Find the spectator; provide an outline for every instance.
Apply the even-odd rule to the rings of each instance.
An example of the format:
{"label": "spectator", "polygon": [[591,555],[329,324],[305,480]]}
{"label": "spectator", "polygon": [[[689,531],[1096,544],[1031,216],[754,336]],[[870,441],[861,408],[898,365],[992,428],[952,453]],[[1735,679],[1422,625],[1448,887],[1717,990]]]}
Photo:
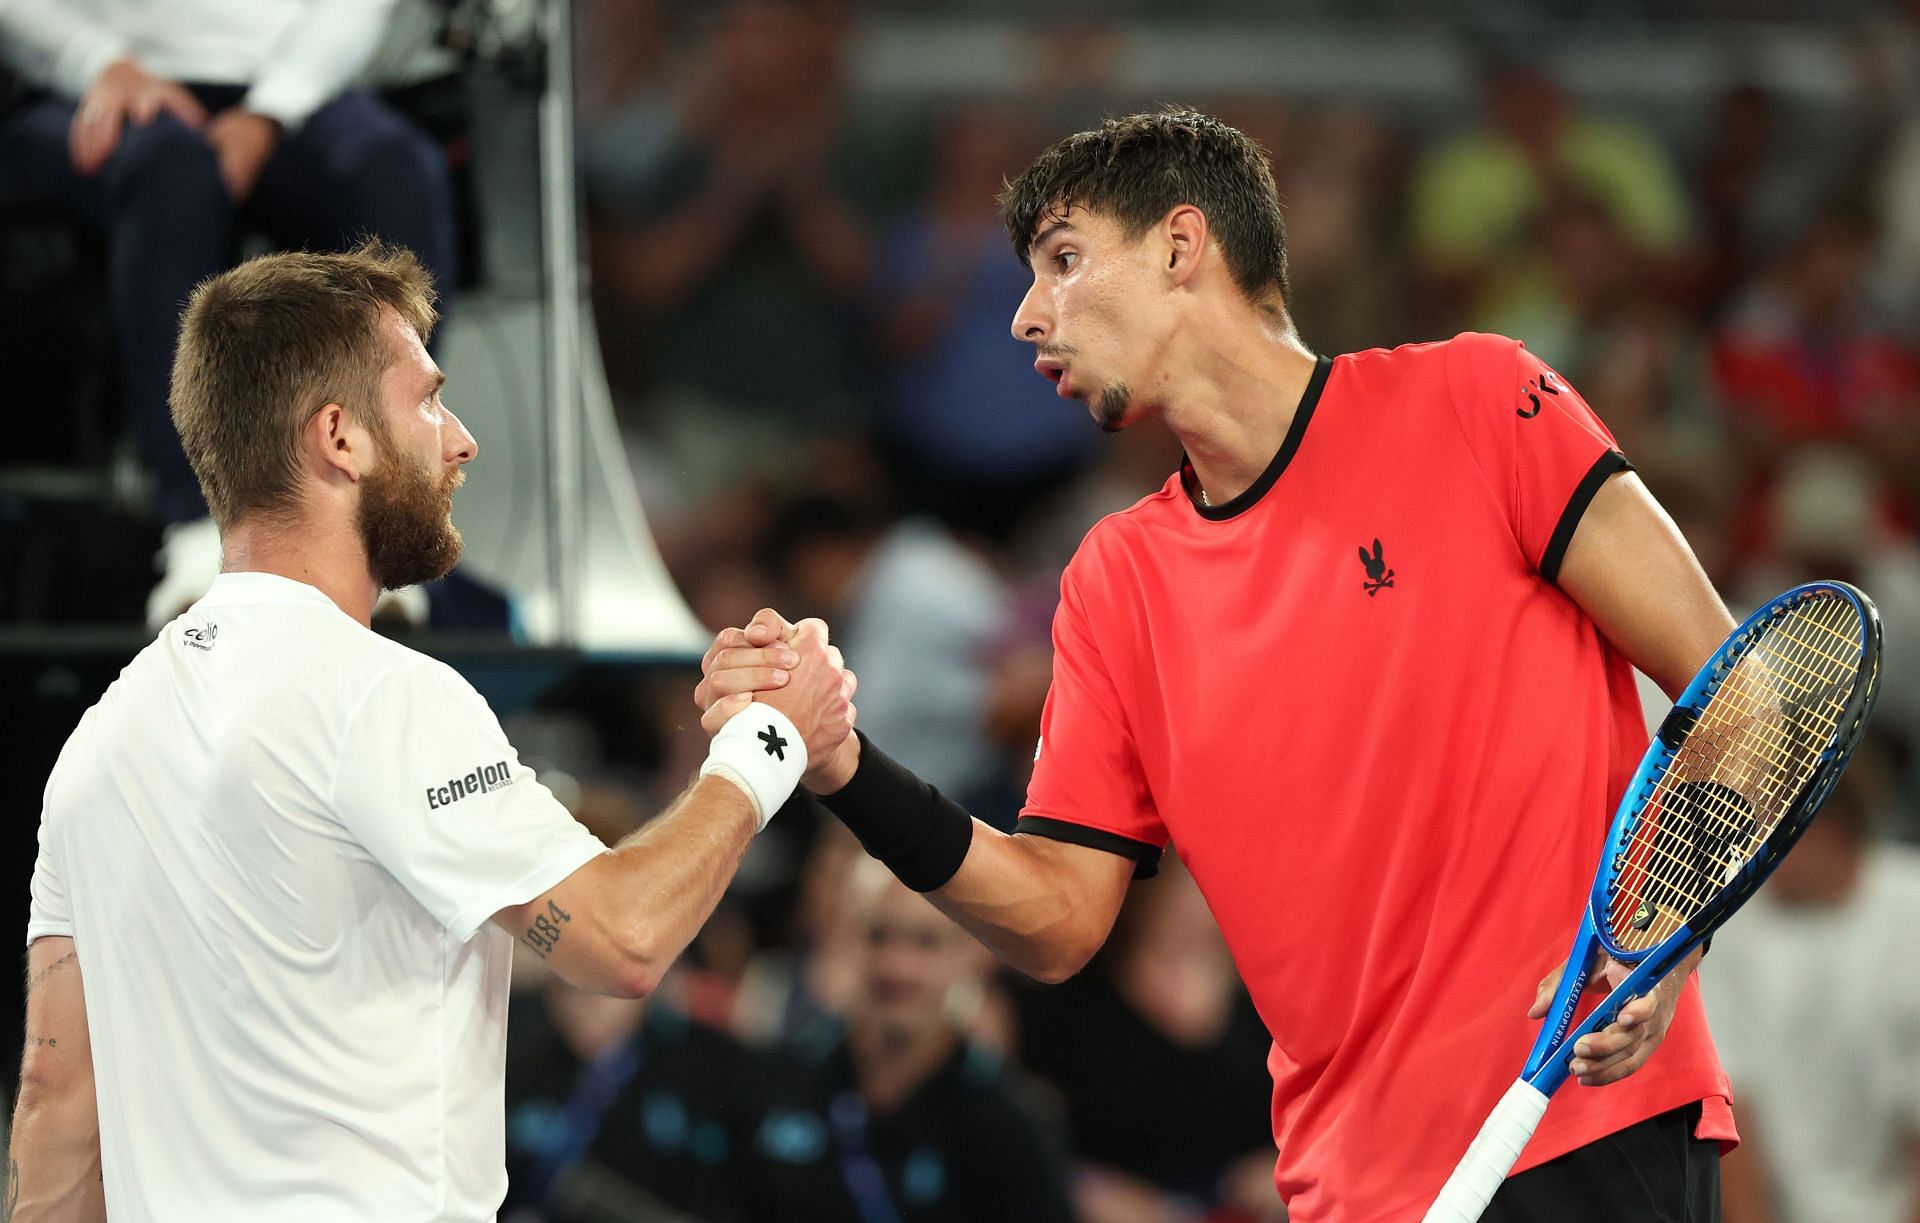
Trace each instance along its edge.
{"label": "spectator", "polygon": [[[1388,345],[1410,338],[1407,310],[1404,225],[1405,169],[1399,141],[1378,114],[1355,103],[1306,111],[1285,128],[1262,114],[1263,107],[1243,103],[1229,109],[1226,122],[1240,109],[1258,126],[1250,131],[1274,156],[1276,180],[1287,208],[1291,292],[1299,317],[1314,320],[1307,340],[1324,351],[1343,352]],[[1277,129],[1270,137],[1261,128]]]}
{"label": "spectator", "polygon": [[1782,139],[1782,104],[1776,96],[1756,84],[1742,82],[1722,92],[1713,103],[1711,132],[1695,177],[1703,234],[1697,298],[1702,316],[1715,319],[1730,296],[1759,269],[1759,254],[1790,238],[1816,202],[1805,197],[1810,177],[1804,159]]}
{"label": "spectator", "polygon": [[1819,578],[1847,579],[1869,592],[1878,605],[1885,640],[1882,689],[1876,717],[1911,734],[1920,730],[1920,548],[1890,521],[1884,481],[1869,460],[1856,451],[1829,445],[1796,450],[1785,459],[1780,475],[1754,507],[1762,546],[1749,560],[1735,595],[1748,606],[1756,606],[1794,583]]}
{"label": "spectator", "polygon": [[1223,939],[1196,885],[1178,861],[1169,857],[1157,880],[1134,890],[1093,970],[1055,988],[1020,990],[1021,1052],[1025,1065],[1057,1087],[1067,1102],[1069,1126],[1081,1162],[1075,1196],[1082,1223],[1170,1223],[1202,1217],[1254,1219],[1279,1217],[1280,1204],[1273,1187],[1268,1084],[1263,1068],[1270,1041],[1239,982]]}
{"label": "spectator", "polygon": [[867,861],[851,885],[865,935],[861,982],[843,1040],[806,1052],[794,1078],[769,1090],[742,1177],[752,1219],[778,1219],[785,1223],[845,1223],[849,1220],[897,1219],[902,1223],[1063,1223],[1072,1218],[1065,1187],[1065,1161],[1047,1127],[994,1056],[969,1043],[965,1035],[990,973],[991,956],[931,905]]}
{"label": "spectator", "polygon": [[1874,261],[1879,271],[1881,296],[1909,336],[1920,334],[1920,107],[1902,121],[1892,139],[1880,177],[1877,204],[1882,224],[1881,246]]}
{"label": "spectator", "polygon": [[1908,1223],[1920,1207],[1920,1164],[1913,1145],[1920,1128],[1920,979],[1894,952],[1920,923],[1920,853],[1880,841],[1873,826],[1889,814],[1891,779],[1879,741],[1869,738],[1819,815],[1758,896],[1718,936],[1700,974],[1715,1041],[1732,1082],[1743,1147],[1724,1161],[1726,1223]]}
{"label": "spectator", "polygon": [[1647,312],[1644,262],[1606,208],[1594,198],[1565,194],[1556,197],[1534,224],[1540,243],[1523,272],[1504,283],[1473,317],[1473,328],[1515,336],[1550,364],[1585,383],[1600,363],[1595,358],[1612,333],[1634,314]]}
{"label": "spectator", "polygon": [[[280,246],[337,251],[369,233],[413,250],[433,275],[444,311],[457,282],[452,191],[443,153],[422,131],[374,95],[354,87],[388,23],[393,0],[184,0],[15,0],[0,7],[0,55],[42,90],[0,121],[0,177],[13,189],[68,210],[106,235],[111,314],[119,341],[129,417],[143,457],[157,476],[160,515],[205,546],[216,538],[170,419],[166,398],[179,312],[192,286],[233,263],[237,236],[258,229]],[[217,544],[199,589],[182,590],[181,606],[199,595],[217,567]],[[204,547],[169,550],[187,563],[210,554]]]}
{"label": "spectator", "polygon": [[818,431],[857,424],[854,304],[869,275],[868,240],[836,161],[843,138],[843,19],[826,0],[733,0],[720,13],[711,48],[681,100],[643,106],[645,118],[609,120],[608,132],[634,132],[631,140],[588,140],[588,180],[596,215],[591,256],[610,319],[647,336],[657,411],[652,431],[662,439],[685,496],[695,496],[763,456],[771,427]]}
{"label": "spectator", "polygon": [[886,734],[900,759],[921,770],[928,781],[954,794],[986,783],[995,768],[994,754],[982,731],[989,686],[990,649],[1007,615],[1008,595],[991,552],[957,539],[932,519],[907,518],[890,525],[870,511],[833,498],[805,497],[790,501],[778,515],[767,553],[795,604],[840,626],[836,639],[848,655],[862,658],[858,707],[863,727]]}
{"label": "spectator", "polygon": [[1731,434],[1750,450],[1750,466],[1761,472],[1772,470],[1788,447],[1824,440],[1851,444],[1900,470],[1916,470],[1910,459],[1920,427],[1920,363],[1884,327],[1871,308],[1867,274],[1875,240],[1873,221],[1865,211],[1843,204],[1824,210],[1713,339],[1713,364],[1716,382],[1732,421]]}
{"label": "spectator", "polygon": [[934,182],[923,209],[890,229],[881,248],[874,289],[877,337],[886,373],[876,428],[906,509],[931,513],[953,528],[1004,542],[1033,505],[1087,468],[1097,433],[1032,374],[1031,357],[1007,332],[1006,318],[1025,292],[1029,276],[1008,254],[994,198],[1006,175],[1025,161],[1021,128],[1007,115],[982,106],[956,111],[944,121],[936,138]]}
{"label": "spectator", "polygon": [[701,1220],[714,1223],[743,1219],[734,1169],[738,1132],[754,1114],[752,1098],[765,1071],[755,1056],[724,1033],[693,1021],[679,1008],[657,997],[644,1003],[592,995],[552,977],[543,989],[515,996],[509,1019],[507,1126],[510,1191],[501,1216],[508,1223],[604,1223],[609,1220]]}
{"label": "spectator", "polygon": [[1688,225],[1687,201],[1669,153],[1645,131],[1624,121],[1603,119],[1584,113],[1532,46],[1523,54],[1490,57],[1482,66],[1483,123],[1431,151],[1415,173],[1411,217],[1416,254],[1450,301],[1477,302],[1479,312],[1493,312],[1542,274],[1529,230],[1556,200],[1570,196],[1592,201],[1635,251],[1650,255],[1673,255],[1685,239]]}
{"label": "spectator", "polygon": [[956,796],[986,823],[1010,833],[1017,823],[1035,758],[1044,703],[1052,679],[1051,616],[1058,597],[1060,575],[1056,566],[1010,590],[1005,626],[989,650],[990,672],[983,721],[983,735],[995,752],[998,765],[985,784]]}
{"label": "spectator", "polygon": [[862,917],[849,897],[849,883],[861,853],[856,839],[835,821],[824,821],[802,867],[791,946],[763,949],[748,965],[739,986],[730,1026],[738,1036],[757,1046],[814,1040],[821,1031],[836,1032],[842,1027],[860,987],[863,955]]}

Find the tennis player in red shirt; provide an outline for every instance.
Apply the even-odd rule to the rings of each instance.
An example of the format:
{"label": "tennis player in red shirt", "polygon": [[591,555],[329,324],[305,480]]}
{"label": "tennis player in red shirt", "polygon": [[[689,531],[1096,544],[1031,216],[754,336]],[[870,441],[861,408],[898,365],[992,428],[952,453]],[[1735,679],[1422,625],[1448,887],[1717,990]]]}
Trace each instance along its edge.
{"label": "tennis player in red shirt", "polygon": [[[1277,1185],[1295,1223],[1418,1219],[1524,1058],[1545,1000],[1539,973],[1563,960],[1614,806],[1647,742],[1631,668],[1676,694],[1733,626],[1685,542],[1576,391],[1515,341],[1489,335],[1325,358],[1306,349],[1289,316],[1283,222],[1265,154],[1239,131],[1190,110],[1115,119],[1049,148],[1002,196],[1010,237],[1034,276],[1012,330],[1037,350],[1036,369],[1112,431],[1158,416],[1182,440],[1187,458],[1159,491],[1094,526],[1065,572],[1054,627],[1054,674],[1026,808],[1011,836],[977,822],[856,734],[807,783],[879,859],[1017,968],[1048,982],[1076,973],[1106,938],[1131,878],[1148,875],[1171,841],[1203,890],[1270,1033]],[[1578,1088],[1558,1093],[1487,1220],[1717,1220],[1718,1151],[1734,1140],[1728,1097],[1688,963],[1579,1048]],[[774,680],[785,623],[770,612],[716,640],[697,699],[716,719]]]}

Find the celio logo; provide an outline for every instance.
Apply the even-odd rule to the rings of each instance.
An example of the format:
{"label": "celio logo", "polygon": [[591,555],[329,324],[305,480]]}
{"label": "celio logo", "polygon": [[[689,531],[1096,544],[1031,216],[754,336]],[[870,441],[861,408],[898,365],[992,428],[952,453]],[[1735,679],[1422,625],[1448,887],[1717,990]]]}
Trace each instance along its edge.
{"label": "celio logo", "polygon": [[510,784],[512,780],[508,764],[503,760],[476,769],[461,777],[455,778],[438,786],[428,786],[425,791],[429,810],[444,807],[471,795],[487,793]]}

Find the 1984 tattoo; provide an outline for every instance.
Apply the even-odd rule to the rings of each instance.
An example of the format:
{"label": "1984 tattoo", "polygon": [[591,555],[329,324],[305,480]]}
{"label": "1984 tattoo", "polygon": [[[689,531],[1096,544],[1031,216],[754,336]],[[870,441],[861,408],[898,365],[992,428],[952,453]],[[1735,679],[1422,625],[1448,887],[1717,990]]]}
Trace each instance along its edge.
{"label": "1984 tattoo", "polygon": [[550,899],[547,903],[547,912],[536,918],[523,937],[524,941],[540,958],[545,959],[557,944],[563,932],[560,925],[571,922],[571,915]]}

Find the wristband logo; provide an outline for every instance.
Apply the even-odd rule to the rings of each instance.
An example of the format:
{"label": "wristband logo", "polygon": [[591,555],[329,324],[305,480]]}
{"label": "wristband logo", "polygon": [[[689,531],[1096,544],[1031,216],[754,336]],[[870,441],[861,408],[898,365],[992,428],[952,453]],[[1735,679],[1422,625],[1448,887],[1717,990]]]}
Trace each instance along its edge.
{"label": "wristband logo", "polygon": [[507,762],[503,760],[474,769],[462,777],[454,778],[438,786],[425,787],[427,803],[430,810],[448,806],[474,794],[488,793],[513,783]]}
{"label": "wristband logo", "polygon": [[783,763],[785,759],[784,750],[790,742],[779,734],[776,726],[769,723],[765,730],[759,733],[757,737],[765,744],[766,755],[774,756]]}

